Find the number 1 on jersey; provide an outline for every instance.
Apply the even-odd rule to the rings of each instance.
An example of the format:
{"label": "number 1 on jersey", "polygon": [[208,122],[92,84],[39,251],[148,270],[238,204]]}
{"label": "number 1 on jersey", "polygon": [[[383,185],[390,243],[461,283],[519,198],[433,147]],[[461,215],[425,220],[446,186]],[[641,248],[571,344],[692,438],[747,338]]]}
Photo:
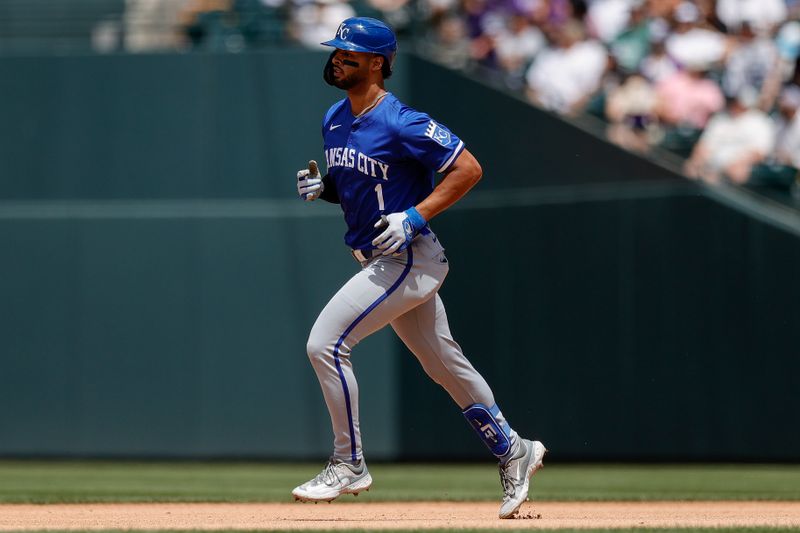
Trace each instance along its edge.
{"label": "number 1 on jersey", "polygon": [[380,211],[384,211],[384,201],[382,191],[382,184],[379,183],[374,189],[377,195],[378,201],[378,206]]}

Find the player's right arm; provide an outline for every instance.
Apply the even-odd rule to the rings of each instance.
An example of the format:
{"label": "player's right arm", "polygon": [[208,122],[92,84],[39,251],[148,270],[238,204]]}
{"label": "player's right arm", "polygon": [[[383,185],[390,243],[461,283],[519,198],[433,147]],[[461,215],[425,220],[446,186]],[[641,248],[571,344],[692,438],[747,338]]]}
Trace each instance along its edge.
{"label": "player's right arm", "polygon": [[385,230],[371,242],[385,255],[405,250],[416,235],[427,225],[428,221],[452,205],[471,189],[482,178],[482,170],[480,165],[472,154],[464,147],[464,143],[448,129],[433,120],[426,114],[407,108],[401,112],[400,127],[398,133],[402,153],[410,159],[416,160],[429,170],[444,174],[442,181],[420,203],[401,212],[386,215],[374,226]]}
{"label": "player's right arm", "polygon": [[446,172],[443,178],[430,195],[417,205],[416,209],[427,222],[454,204],[470,190],[482,178],[482,168],[474,156],[465,148]]}
{"label": "player's right arm", "polygon": [[375,228],[384,228],[383,232],[373,240],[373,244],[382,250],[384,255],[389,255],[395,252],[404,250],[410,243],[418,231],[423,227],[435,216],[442,212],[455,203],[469,191],[482,177],[482,168],[476,159],[467,149],[463,149],[456,159],[446,171],[443,179],[427,197],[417,205],[401,213],[394,213],[386,216],[376,223]]}

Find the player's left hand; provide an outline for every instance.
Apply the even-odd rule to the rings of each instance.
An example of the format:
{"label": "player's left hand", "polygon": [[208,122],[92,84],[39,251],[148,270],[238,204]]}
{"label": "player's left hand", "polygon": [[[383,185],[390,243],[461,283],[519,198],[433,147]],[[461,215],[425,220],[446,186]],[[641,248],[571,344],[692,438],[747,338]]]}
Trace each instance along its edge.
{"label": "player's left hand", "polygon": [[413,206],[406,211],[382,216],[380,220],[374,226],[378,229],[385,228],[383,232],[372,241],[372,244],[382,251],[382,255],[388,256],[405,250],[411,243],[414,238],[425,225],[426,221]]}

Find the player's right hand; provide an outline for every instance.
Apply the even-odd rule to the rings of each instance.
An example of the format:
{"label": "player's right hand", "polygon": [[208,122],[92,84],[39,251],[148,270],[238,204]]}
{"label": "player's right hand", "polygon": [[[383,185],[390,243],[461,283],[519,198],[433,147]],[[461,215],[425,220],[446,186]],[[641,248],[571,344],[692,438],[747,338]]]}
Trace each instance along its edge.
{"label": "player's right hand", "polygon": [[373,240],[372,244],[382,251],[382,255],[390,255],[404,251],[410,245],[414,238],[426,224],[425,220],[416,209],[414,206],[405,211],[382,216],[376,223],[374,228],[385,230]]}
{"label": "player's right hand", "polygon": [[297,187],[298,195],[303,199],[307,201],[317,200],[324,190],[324,184],[319,172],[311,176],[309,169],[304,169],[297,172]]}

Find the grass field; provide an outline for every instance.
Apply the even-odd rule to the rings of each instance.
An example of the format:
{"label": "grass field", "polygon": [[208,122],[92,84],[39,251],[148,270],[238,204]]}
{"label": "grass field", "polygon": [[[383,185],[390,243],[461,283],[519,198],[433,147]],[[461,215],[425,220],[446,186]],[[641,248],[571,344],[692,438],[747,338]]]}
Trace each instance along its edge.
{"label": "grass field", "polygon": [[[60,462],[21,462],[0,462],[0,503],[117,502],[201,501],[210,502],[278,502],[291,500],[290,492],[293,487],[318,473],[323,464],[203,463]],[[549,465],[536,477],[533,492],[537,500],[578,501],[718,500],[800,500],[800,465]],[[372,491],[361,496],[359,501],[474,501],[499,499],[500,487],[496,467],[488,463],[461,465],[376,464],[369,466],[375,480]]]}
{"label": "grass field", "polygon": [[[99,461],[0,461],[0,503],[37,504],[111,502],[291,502],[290,488],[318,473],[321,464],[103,462]],[[704,501],[708,500],[759,501],[800,501],[800,465],[551,465],[536,476],[532,496],[536,501]],[[501,493],[496,468],[489,463],[461,465],[378,464],[369,465],[375,481],[372,490],[356,499],[348,496],[342,502],[435,501],[499,501]],[[696,531],[775,532],[799,530],[783,528],[750,528],[728,529],[658,529],[659,533]],[[535,526],[508,531],[546,531]],[[643,530],[617,529],[616,531],[639,531]]]}

